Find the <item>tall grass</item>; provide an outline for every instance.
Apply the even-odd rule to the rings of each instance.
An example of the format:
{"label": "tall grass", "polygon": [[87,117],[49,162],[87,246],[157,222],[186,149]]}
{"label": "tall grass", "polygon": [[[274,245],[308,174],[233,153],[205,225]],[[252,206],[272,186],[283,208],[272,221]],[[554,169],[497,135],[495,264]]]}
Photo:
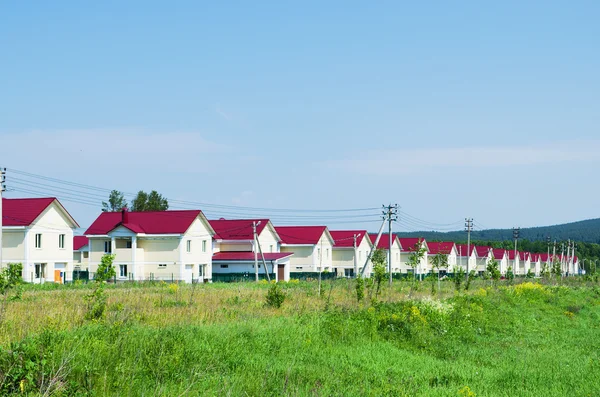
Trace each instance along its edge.
{"label": "tall grass", "polygon": [[572,286],[544,286],[533,282],[495,288],[476,282],[468,293],[456,293],[451,282],[442,282],[442,290],[432,298],[426,283],[408,298],[412,284],[397,281],[392,288],[384,288],[378,301],[371,301],[367,290],[365,302],[357,303],[353,281],[341,280],[325,284],[322,296],[318,296],[316,283],[283,284],[287,299],[279,310],[265,304],[268,284],[224,284],[185,286],[154,285],[108,287],[108,317],[100,322],[84,321],[86,287],[26,287],[21,301],[10,302],[5,322],[0,325],[0,392],[67,395],[341,395],[418,395],[451,396],[475,394],[479,396],[552,396],[600,394],[600,288],[571,280]]}

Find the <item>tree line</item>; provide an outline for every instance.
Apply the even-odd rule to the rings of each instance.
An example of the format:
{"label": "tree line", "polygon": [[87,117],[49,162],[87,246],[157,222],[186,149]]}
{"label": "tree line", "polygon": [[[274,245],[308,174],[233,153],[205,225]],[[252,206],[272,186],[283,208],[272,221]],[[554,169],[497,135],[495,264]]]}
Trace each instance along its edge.
{"label": "tree line", "polygon": [[123,209],[136,212],[145,211],[163,211],[168,210],[169,206],[168,200],[155,190],[153,190],[149,193],[140,190],[129,204],[125,197],[124,193],[117,190],[112,190],[110,194],[107,202],[102,202],[102,212],[111,212],[120,211]]}

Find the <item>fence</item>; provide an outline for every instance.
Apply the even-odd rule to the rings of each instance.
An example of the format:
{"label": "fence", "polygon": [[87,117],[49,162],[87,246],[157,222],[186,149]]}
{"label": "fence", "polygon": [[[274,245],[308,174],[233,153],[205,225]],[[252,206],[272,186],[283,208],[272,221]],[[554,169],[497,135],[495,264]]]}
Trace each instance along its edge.
{"label": "fence", "polygon": [[[213,273],[212,278],[212,282],[223,282],[227,283],[234,282],[251,282],[255,281],[255,273],[246,272],[244,273]],[[264,273],[259,273],[259,280],[266,280],[267,278]],[[270,273],[271,281],[276,279],[275,273]]]}
{"label": "fence", "polygon": [[[290,279],[295,279],[303,281],[319,280],[319,272],[290,272]],[[332,280],[337,278],[337,274],[334,272],[321,272],[321,280]]]}

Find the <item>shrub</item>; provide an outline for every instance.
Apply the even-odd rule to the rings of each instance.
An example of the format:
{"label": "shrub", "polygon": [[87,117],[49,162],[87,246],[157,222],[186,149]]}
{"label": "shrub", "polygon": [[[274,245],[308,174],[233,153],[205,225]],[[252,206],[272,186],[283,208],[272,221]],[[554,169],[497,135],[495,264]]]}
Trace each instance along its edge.
{"label": "shrub", "polygon": [[453,279],[455,286],[456,291],[460,291],[462,283],[465,277],[466,272],[465,271],[462,267],[459,267],[454,269]]}
{"label": "shrub", "polygon": [[362,301],[364,297],[365,287],[365,282],[363,278],[359,275],[358,275],[356,279],[356,287],[355,285],[356,291],[357,301],[360,302]]}
{"label": "shrub", "polygon": [[270,286],[266,297],[266,301],[267,305],[272,307],[279,308],[281,307],[284,301],[286,296],[277,283],[275,283]]}

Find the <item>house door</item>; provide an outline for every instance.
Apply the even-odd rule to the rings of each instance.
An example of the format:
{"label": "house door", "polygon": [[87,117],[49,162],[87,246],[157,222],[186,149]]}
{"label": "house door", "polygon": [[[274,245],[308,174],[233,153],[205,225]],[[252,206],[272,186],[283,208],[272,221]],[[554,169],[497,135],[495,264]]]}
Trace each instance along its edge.
{"label": "house door", "polygon": [[183,281],[187,283],[192,283],[193,273],[194,264],[187,264],[186,263],[183,277]]}
{"label": "house door", "polygon": [[64,274],[66,270],[66,264],[64,263],[55,263],[54,268],[54,282],[57,283],[63,283],[63,281],[65,274]]}
{"label": "house door", "polygon": [[46,264],[44,263],[36,263],[34,266],[34,278],[33,282],[36,283],[42,283],[45,281],[46,273]]}
{"label": "house door", "polygon": [[277,268],[277,281],[284,281],[285,279],[285,265],[279,264]]}

